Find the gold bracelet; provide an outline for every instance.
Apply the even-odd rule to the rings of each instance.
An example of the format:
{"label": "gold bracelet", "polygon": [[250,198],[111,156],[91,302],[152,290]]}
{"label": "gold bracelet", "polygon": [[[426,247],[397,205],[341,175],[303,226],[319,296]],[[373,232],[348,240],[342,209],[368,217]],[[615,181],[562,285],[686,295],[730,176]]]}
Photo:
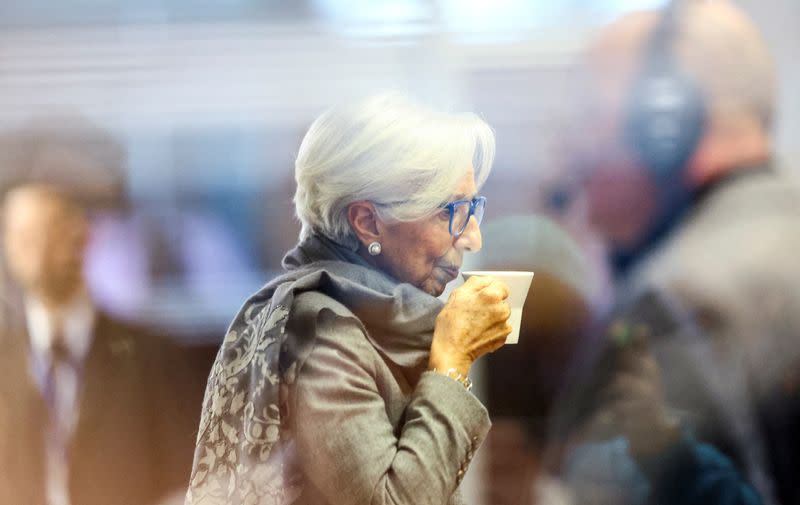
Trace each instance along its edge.
{"label": "gold bracelet", "polygon": [[432,371],[441,375],[443,375],[457,381],[464,386],[467,391],[471,391],[473,386],[472,382],[468,376],[463,375],[455,368],[451,368],[446,371],[440,371],[433,367]]}

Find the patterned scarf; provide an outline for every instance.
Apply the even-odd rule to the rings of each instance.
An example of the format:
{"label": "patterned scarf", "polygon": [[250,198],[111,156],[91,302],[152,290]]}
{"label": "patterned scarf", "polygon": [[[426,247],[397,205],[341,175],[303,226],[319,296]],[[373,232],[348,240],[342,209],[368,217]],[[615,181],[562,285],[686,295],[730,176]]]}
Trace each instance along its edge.
{"label": "patterned scarf", "polygon": [[439,300],[408,284],[401,284],[368,264],[356,253],[320,236],[311,236],[300,243],[282,259],[287,272],[269,283],[246,302],[232,323],[219,350],[207,383],[190,484],[186,498],[186,505],[287,505],[295,502],[302,493],[304,477],[291,463],[293,450],[290,389],[315,343],[312,320],[293,317],[292,308],[296,296],[307,291],[320,292],[346,306],[358,320],[370,342],[388,359],[417,375],[425,370],[435,319],[442,307]]}

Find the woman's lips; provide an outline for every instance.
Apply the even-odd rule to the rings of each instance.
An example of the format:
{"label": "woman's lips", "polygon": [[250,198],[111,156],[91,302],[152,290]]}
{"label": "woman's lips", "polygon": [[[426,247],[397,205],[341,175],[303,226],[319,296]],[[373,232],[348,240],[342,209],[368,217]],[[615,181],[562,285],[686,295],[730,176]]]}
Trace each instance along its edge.
{"label": "woman's lips", "polygon": [[453,280],[458,277],[459,271],[460,270],[458,267],[448,266],[440,266],[439,268],[448,276],[449,280],[448,282]]}

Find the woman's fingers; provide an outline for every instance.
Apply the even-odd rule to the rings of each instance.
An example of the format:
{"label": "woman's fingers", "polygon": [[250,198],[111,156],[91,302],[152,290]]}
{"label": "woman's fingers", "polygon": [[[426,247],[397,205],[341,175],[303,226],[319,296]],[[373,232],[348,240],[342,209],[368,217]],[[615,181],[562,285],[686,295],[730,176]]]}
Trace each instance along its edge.
{"label": "woman's fingers", "polygon": [[482,299],[491,302],[504,300],[508,298],[509,294],[509,289],[507,285],[498,281],[492,281],[492,282],[480,290],[480,295]]}
{"label": "woman's fingers", "polygon": [[485,352],[493,352],[503,346],[507,337],[511,332],[513,328],[508,322],[504,320],[497,323],[488,329],[484,334],[485,339],[484,346]]}
{"label": "woman's fingers", "polygon": [[491,277],[481,276],[472,276],[464,282],[464,287],[477,291],[481,290],[489,285],[493,282],[495,282]]}
{"label": "woman's fingers", "polygon": [[463,286],[455,290],[437,318],[437,326],[434,332],[434,342],[436,350],[448,355],[461,356],[471,362],[488,352],[492,352],[502,346],[513,328],[507,323],[512,311],[507,301],[509,290],[505,284],[487,277],[471,277]]}

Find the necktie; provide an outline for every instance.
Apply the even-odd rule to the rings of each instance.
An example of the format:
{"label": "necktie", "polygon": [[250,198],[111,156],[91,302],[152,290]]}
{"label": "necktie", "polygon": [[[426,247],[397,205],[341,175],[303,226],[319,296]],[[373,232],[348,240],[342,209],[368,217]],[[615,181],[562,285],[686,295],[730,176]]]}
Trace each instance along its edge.
{"label": "necktie", "polygon": [[47,489],[48,501],[50,505],[69,505],[68,478],[68,445],[70,437],[73,411],[65,395],[65,389],[68,385],[66,381],[75,381],[77,377],[75,363],[61,333],[55,331],[51,343],[49,361],[44,386],[44,396],[48,410],[48,427],[46,436],[47,454]]}
{"label": "necktie", "polygon": [[51,421],[56,421],[60,418],[63,418],[64,404],[63,395],[60,393],[64,386],[62,382],[66,373],[70,373],[75,370],[74,361],[61,333],[55,332],[53,337],[50,349],[50,354],[44,386],[44,395],[49,411]]}

